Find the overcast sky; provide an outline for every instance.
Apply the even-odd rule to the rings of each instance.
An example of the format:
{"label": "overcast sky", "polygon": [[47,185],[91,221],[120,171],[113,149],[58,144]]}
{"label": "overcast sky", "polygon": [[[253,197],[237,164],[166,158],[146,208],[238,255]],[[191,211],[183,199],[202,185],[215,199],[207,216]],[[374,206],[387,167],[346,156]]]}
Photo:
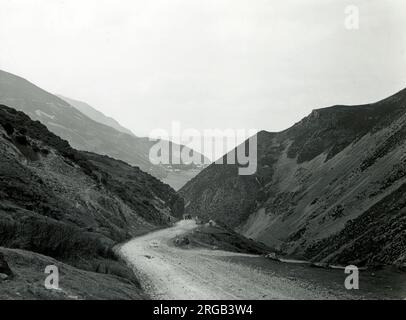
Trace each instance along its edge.
{"label": "overcast sky", "polygon": [[[161,128],[169,129],[172,121],[179,121],[184,128],[192,127],[200,130],[212,128],[253,128],[274,131],[285,129],[305,116],[313,109],[338,104],[358,104],[378,100],[406,87],[406,0],[364,0],[360,1],[326,0],[71,0],[0,0],[0,69],[22,76],[49,91],[87,102],[106,114],[113,117],[139,135],[147,135],[152,129]],[[348,30],[344,27],[345,7],[350,4],[358,5],[360,12],[360,30]]]}

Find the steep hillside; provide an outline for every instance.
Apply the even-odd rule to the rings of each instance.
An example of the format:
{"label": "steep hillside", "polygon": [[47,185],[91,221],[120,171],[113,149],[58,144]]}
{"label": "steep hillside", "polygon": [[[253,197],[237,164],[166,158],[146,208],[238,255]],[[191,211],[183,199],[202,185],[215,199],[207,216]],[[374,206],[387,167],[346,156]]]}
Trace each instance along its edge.
{"label": "steep hillside", "polygon": [[47,92],[24,79],[9,73],[0,70],[0,103],[24,112],[34,120],[38,120],[47,126],[49,130],[69,142],[72,147],[76,149],[107,155],[124,161],[130,164],[138,166],[143,170],[158,177],[165,177],[166,173],[164,168],[152,165],[149,160],[148,156],[151,142],[145,138],[138,138],[118,131],[113,128],[97,122],[91,119],[69,104],[65,101]]}
{"label": "steep hillside", "polygon": [[183,201],[171,188],[138,168],[108,157],[75,150],[64,140],[49,132],[46,127],[37,121],[32,121],[26,114],[5,106],[0,107],[0,247],[16,248],[43,254],[86,270],[117,274],[127,274],[123,265],[117,262],[112,249],[114,245],[138,235],[162,226],[166,226],[171,216],[181,216],[183,212]]}
{"label": "steep hillside", "polygon": [[[169,164],[155,165],[150,161],[149,155],[151,147],[157,142],[147,138],[137,137],[128,130],[119,125],[114,119],[108,118],[92,107],[84,103],[66,98],[62,99],[38,87],[24,79],[9,73],[0,70],[0,103],[24,112],[34,120],[38,120],[46,126],[49,130],[67,141],[73,148],[86,151],[109,156],[113,158],[118,159],[135,166],[177,188],[183,185],[200,171],[202,167],[183,163],[176,165]],[[188,147],[180,146],[181,150]]]}
{"label": "steep hillside", "polygon": [[84,102],[65,97],[61,95],[57,96],[72,106],[91,119],[97,122],[113,128],[123,133],[134,135],[130,130],[122,126],[114,119],[105,115],[88,104]]}
{"label": "steep hillside", "polygon": [[327,261],[339,263],[376,264],[406,263],[406,216],[404,204],[406,180],[406,89],[375,104],[356,106],[337,106],[313,111],[310,115],[289,129],[279,133],[259,132],[258,137],[258,172],[252,176],[239,176],[236,165],[211,165],[181,189],[180,194],[185,198],[186,212],[214,218],[235,228],[245,236],[259,240],[285,253],[319,261]]}

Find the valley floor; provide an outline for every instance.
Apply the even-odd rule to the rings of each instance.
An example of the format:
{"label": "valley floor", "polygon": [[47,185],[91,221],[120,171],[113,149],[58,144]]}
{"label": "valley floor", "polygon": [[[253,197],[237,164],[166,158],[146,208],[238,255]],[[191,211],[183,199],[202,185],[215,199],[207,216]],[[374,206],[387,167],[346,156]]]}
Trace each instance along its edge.
{"label": "valley floor", "polygon": [[228,252],[218,250],[198,249],[194,248],[182,249],[174,246],[171,240],[198,227],[194,221],[181,221],[171,228],[157,231],[135,239],[123,245],[120,249],[121,256],[131,265],[143,284],[145,291],[154,299],[284,299],[326,299],[399,298],[406,297],[405,289],[390,287],[391,279],[396,286],[396,274],[387,276],[381,282],[371,283],[369,277],[376,277],[375,275],[365,276],[361,275],[361,281],[368,282],[368,291],[349,291],[344,288],[344,280],[346,276],[342,270],[329,270],[317,269],[307,266],[275,262],[259,256]]}
{"label": "valley floor", "polygon": [[190,169],[188,170],[183,170],[176,172],[169,172],[166,178],[162,179],[163,182],[169,185],[176,191],[180,190],[185,184],[193,178],[200,173],[201,170],[195,169]]}

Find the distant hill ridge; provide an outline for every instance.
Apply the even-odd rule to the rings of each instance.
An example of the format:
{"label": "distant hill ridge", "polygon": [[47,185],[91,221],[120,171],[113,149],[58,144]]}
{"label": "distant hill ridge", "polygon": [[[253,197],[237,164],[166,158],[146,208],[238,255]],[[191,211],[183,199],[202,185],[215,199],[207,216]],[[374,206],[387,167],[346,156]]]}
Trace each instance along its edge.
{"label": "distant hill ridge", "polygon": [[[79,101],[69,100],[79,108],[76,108],[64,100],[38,87],[26,80],[10,73],[0,70],[0,103],[24,112],[33,120],[38,120],[47,126],[49,130],[69,142],[73,148],[109,156],[115,159],[119,159],[134,166],[138,166],[142,170],[149,173],[162,180],[166,178],[169,173],[177,178],[176,186],[185,184],[190,177],[173,171],[166,165],[153,165],[149,158],[150,148],[156,143],[147,138],[137,137],[114,120],[105,116],[88,105]],[[200,171],[200,167],[182,164],[177,167],[178,170],[188,170],[192,168],[196,169],[195,175]],[[170,178],[166,182],[171,183]],[[79,111],[80,109],[87,112]]]}
{"label": "distant hill ridge", "polygon": [[56,95],[60,98],[68,103],[93,120],[100,123],[111,127],[119,131],[127,134],[134,135],[130,130],[122,126],[114,119],[105,115],[88,104],[84,102],[65,97],[61,95]]}

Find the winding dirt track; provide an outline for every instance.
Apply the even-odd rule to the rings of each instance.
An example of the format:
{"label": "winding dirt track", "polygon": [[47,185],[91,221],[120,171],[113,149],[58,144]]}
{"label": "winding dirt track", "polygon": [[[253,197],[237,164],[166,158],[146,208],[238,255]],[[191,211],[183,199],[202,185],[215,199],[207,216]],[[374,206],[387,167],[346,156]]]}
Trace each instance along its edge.
{"label": "winding dirt track", "polygon": [[254,256],[250,255],[202,249],[182,249],[175,247],[170,243],[173,238],[197,227],[195,221],[181,221],[173,227],[161,230],[136,238],[125,244],[120,249],[120,254],[133,268],[135,273],[140,277],[146,292],[154,299],[177,299],[181,300],[192,299],[212,300],[227,299],[327,299],[337,298],[325,289],[301,281],[297,279],[276,277],[271,272],[252,268],[244,264],[238,264],[227,261],[227,257],[240,256],[249,259]]}

